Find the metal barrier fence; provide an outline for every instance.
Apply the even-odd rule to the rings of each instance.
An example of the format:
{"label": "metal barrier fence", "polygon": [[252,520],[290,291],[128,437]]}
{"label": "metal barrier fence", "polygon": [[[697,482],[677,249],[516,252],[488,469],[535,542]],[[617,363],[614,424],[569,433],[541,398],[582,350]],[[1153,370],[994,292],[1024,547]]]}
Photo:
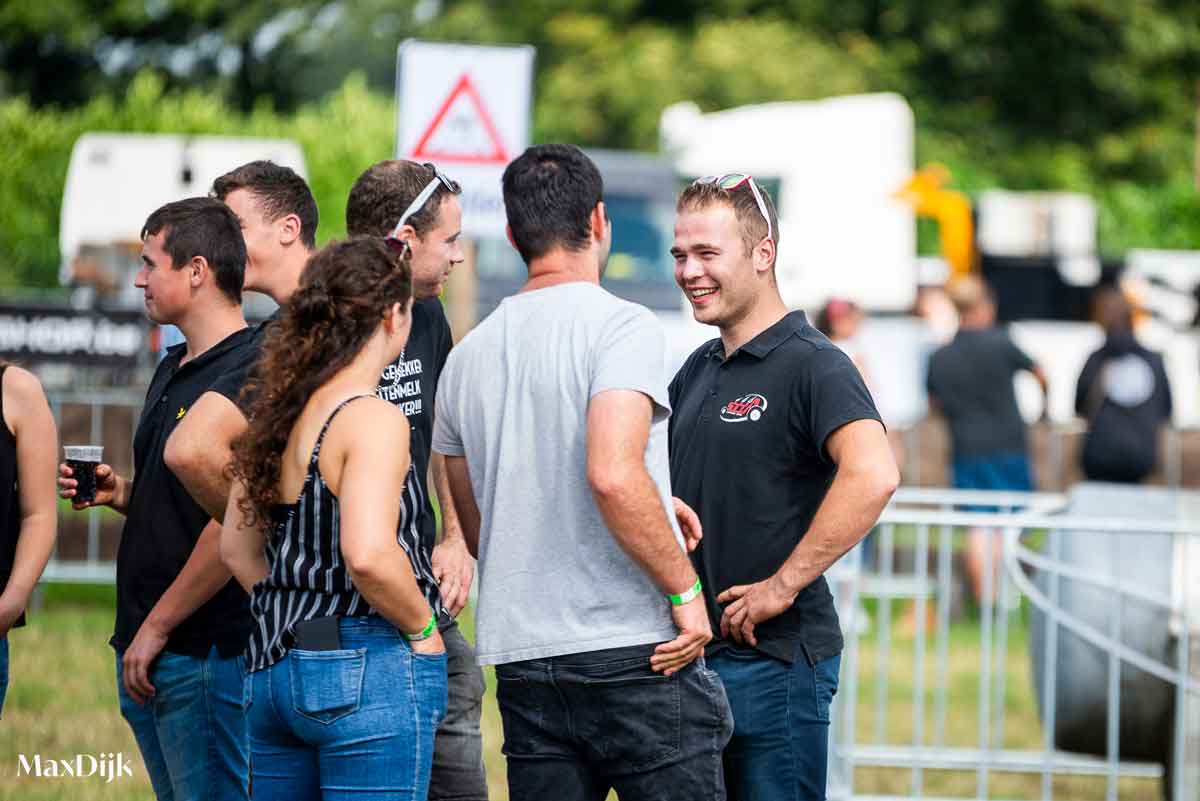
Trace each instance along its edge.
{"label": "metal barrier fence", "polygon": [[[48,399],[61,438],[65,444],[106,444],[106,460],[112,461],[114,447],[125,449],[131,454],[136,421],[144,400],[142,393],[122,391],[90,390],[86,392],[48,392]],[[42,577],[42,581],[111,584],[115,582],[115,554],[101,553],[101,520],[106,510],[94,508],[84,512],[60,511],[60,533],[64,528],[64,522],[86,514],[87,528],[84,558],[60,559],[61,537]],[[125,410],[128,422],[116,419],[118,410]],[[67,415],[68,411],[77,412],[82,410],[84,415]],[[79,441],[82,436],[87,443]]]}
{"label": "metal barrier fence", "polygon": [[[1195,574],[1200,568],[1200,524],[1138,518],[1134,507],[1122,518],[1068,515],[1066,495],[900,490],[873,533],[873,563],[863,571],[854,552],[829,573],[848,640],[832,716],[829,795],[835,799],[1055,797],[1056,781],[1068,776],[1102,777],[1104,798],[1116,800],[1122,779],[1168,779],[1166,790],[1174,800],[1198,797],[1196,741],[1200,688],[1196,652]],[[976,611],[952,625],[952,605],[958,593],[955,560],[969,531],[1003,540],[994,564],[992,547],[983,548],[982,595]],[[1033,698],[1016,699],[1008,683],[1027,641]],[[1169,734],[1157,757],[1138,742],[1139,730],[1157,721]],[[1167,579],[1161,584],[1132,571],[1132,565],[1150,566]],[[1068,797],[1095,797],[1099,788],[1074,786]],[[1092,661],[1099,665],[1089,688],[1078,686]],[[1091,753],[1069,752],[1082,738]],[[1156,559],[1146,559],[1146,543],[1154,543]],[[895,605],[904,607],[900,624],[893,620]],[[993,778],[1022,775],[1016,783]],[[1090,727],[1074,725],[1081,714]],[[994,508],[958,511],[970,505]]]}
{"label": "metal barrier fence", "polygon": [[[833,798],[884,799],[905,797],[991,798],[994,775],[1028,774],[1037,778],[1036,788],[1024,797],[1054,798],[1056,777],[1103,777],[1105,798],[1117,799],[1120,780],[1165,778],[1163,762],[1177,766],[1168,777],[1172,799],[1195,799],[1200,789],[1194,738],[1200,727],[1200,683],[1192,674],[1200,671],[1198,614],[1192,614],[1200,589],[1200,525],[1176,521],[1067,515],[1067,495],[1034,493],[988,493],[908,488],[900,490],[875,529],[871,565],[861,570],[862,545],[829,571],[847,637],[840,689],[832,711],[829,796]],[[1058,656],[1066,637],[1078,638],[1104,657],[1103,746],[1099,754],[1074,753],[1057,743],[1060,697],[1065,695]],[[1123,758],[1130,675],[1149,676],[1170,692],[1168,752],[1160,760]],[[142,396],[134,393],[53,393],[49,399],[61,432],[68,408],[85,407],[87,438],[95,443],[130,445]],[[998,556],[984,548],[983,592],[976,631],[952,633],[952,613],[959,577],[955,562],[961,542],[971,528],[996,529],[1003,544]],[[1018,738],[1010,724],[1009,664],[1021,608],[1029,612],[1030,671],[1039,652],[1042,667],[1034,686],[1036,711]],[[101,510],[88,511],[85,558],[64,560],[56,550],[42,580],[50,582],[114,583],[116,565],[100,550]],[[1123,580],[1121,573],[1136,562],[1138,540],[1168,539],[1174,566],[1162,588]],[[1169,629],[1170,649],[1153,653],[1129,645],[1126,619],[1154,619]],[[1099,622],[1064,607],[1063,600],[1083,586],[1105,596],[1113,612]],[[1084,539],[1107,548],[1102,570],[1084,568],[1063,557]],[[973,775],[973,792],[937,791],[946,772]],[[898,604],[911,611],[911,637],[894,637],[893,611]],[[897,726],[894,685],[907,692],[904,725]],[[123,410],[130,425],[115,432],[107,426],[115,410]],[[863,771],[902,771],[906,778],[875,781]],[[952,682],[972,684],[970,703],[952,695]],[[991,511],[957,511],[967,505],[991,507]],[[969,661],[969,676],[951,665]],[[76,433],[81,418],[73,408]]]}

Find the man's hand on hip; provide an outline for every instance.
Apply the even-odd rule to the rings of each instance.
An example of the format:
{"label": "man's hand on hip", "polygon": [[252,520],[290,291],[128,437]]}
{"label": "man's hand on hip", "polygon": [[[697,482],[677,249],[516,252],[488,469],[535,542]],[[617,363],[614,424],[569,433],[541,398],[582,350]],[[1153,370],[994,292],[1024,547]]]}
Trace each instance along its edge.
{"label": "man's hand on hip", "polygon": [[725,609],[720,624],[722,636],[752,646],[758,645],[753,631],[757,624],[775,617],[791,607],[797,594],[788,590],[776,575],[762,581],[748,585],[738,585],[728,588],[717,597],[718,603],[730,603]]}
{"label": "man's hand on hip", "polygon": [[683,605],[672,605],[672,617],[677,628],[680,633],[674,640],[659,644],[651,658],[651,666],[654,671],[669,676],[681,670],[701,655],[706,644],[712,640],[712,631],[703,595],[699,595]]}

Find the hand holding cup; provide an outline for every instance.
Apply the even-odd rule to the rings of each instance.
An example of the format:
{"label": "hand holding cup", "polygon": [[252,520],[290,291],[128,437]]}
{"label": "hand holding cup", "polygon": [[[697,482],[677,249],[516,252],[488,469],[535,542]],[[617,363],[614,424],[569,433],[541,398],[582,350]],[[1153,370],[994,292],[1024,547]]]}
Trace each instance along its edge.
{"label": "hand holding cup", "polygon": [[79,510],[95,506],[110,504],[115,495],[118,480],[110,465],[101,463],[103,446],[64,446],[65,460],[59,467],[58,487],[60,497],[72,500],[72,507]]}

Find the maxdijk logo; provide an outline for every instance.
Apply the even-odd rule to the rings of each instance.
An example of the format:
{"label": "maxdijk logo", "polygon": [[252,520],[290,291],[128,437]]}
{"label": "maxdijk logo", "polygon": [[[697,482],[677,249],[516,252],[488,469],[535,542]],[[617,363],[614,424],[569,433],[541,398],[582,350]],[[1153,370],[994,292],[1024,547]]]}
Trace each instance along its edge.
{"label": "maxdijk logo", "polygon": [[767,399],[760,394],[752,393],[742,396],[727,403],[720,411],[720,420],[727,422],[759,421],[768,406]]}
{"label": "maxdijk logo", "polygon": [[119,778],[133,776],[132,765],[120,752],[95,755],[79,754],[69,759],[52,759],[36,754],[30,759],[23,754],[18,755],[17,776],[33,776],[38,778],[61,779],[84,779],[97,776],[107,783]]}

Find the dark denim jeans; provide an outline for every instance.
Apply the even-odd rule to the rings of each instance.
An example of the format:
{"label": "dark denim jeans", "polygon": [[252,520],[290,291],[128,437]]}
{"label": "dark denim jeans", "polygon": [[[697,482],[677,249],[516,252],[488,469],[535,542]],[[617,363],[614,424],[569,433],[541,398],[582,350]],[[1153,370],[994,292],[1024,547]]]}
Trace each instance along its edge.
{"label": "dark denim jeans", "polygon": [[642,645],[497,665],[497,695],[503,723],[510,801],[603,801],[611,787],[623,801],[718,801],[724,798],[721,753],[732,732],[730,709],[719,678],[699,661],[668,678],[651,671],[649,660],[655,645]]}
{"label": "dark denim jeans", "polygon": [[268,668],[250,673],[246,680],[254,801],[313,801],[370,797],[390,801],[422,801],[427,797],[435,732],[446,711],[446,655],[416,655],[393,626],[380,617],[346,618],[340,622],[342,649],[327,651],[290,650],[283,659]]}
{"label": "dark denim jeans", "polygon": [[734,731],[724,756],[726,785],[730,801],[816,801],[825,799],[826,787],[830,703],[837,690],[840,655],[813,664],[799,645],[796,659],[791,665],[750,648],[729,647],[710,658],[709,663],[723,681],[734,716]]}
{"label": "dark denim jeans", "polygon": [[429,790],[429,801],[488,801],[488,794],[480,728],[483,696],[486,687],[482,671],[476,663],[474,649],[464,637],[456,623],[440,631],[447,649],[448,687],[448,700],[446,716],[437,730]]}
{"label": "dark denim jeans", "polygon": [[116,653],[116,674],[120,711],[133,731],[158,801],[245,801],[248,797],[248,761],[246,720],[242,693],[244,674],[240,657],[221,658],[214,647],[205,658],[163,652],[155,662],[149,677],[157,693],[144,705],[139,705],[127,694],[123,681],[122,650]]}

